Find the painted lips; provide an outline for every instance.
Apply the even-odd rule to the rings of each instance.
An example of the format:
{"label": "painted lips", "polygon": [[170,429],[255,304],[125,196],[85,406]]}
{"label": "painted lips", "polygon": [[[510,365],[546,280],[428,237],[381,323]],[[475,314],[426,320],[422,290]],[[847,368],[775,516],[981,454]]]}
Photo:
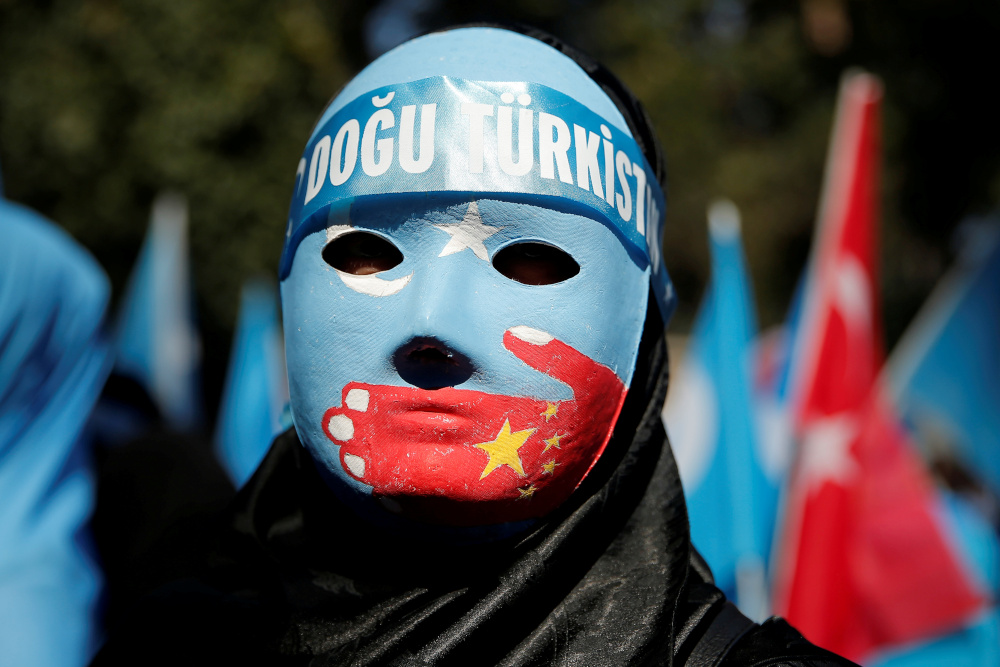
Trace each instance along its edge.
{"label": "painted lips", "polygon": [[419,437],[424,436],[430,439],[441,439],[450,436],[461,437],[461,431],[470,424],[470,419],[454,412],[443,410],[431,410],[419,408],[402,412],[395,416],[394,420],[399,424],[399,429],[408,431]]}

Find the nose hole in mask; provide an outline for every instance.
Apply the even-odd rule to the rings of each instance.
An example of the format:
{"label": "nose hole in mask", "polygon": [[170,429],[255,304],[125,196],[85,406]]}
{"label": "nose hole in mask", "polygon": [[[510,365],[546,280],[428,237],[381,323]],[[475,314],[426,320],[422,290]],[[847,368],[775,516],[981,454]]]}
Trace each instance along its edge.
{"label": "nose hole in mask", "polygon": [[469,379],[475,370],[474,365],[465,355],[453,350],[441,341],[431,338],[421,338],[413,340],[399,348],[394,355],[393,362],[400,377],[409,384],[424,389],[436,389],[458,385]]}

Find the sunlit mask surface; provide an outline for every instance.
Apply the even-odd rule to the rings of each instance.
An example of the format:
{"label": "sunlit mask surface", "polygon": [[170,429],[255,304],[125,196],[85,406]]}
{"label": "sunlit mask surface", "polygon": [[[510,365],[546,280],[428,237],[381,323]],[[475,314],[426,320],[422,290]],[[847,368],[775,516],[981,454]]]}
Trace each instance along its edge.
{"label": "sunlit mask surface", "polygon": [[398,515],[423,522],[457,526],[501,524],[542,516],[564,501],[580,483],[607,444],[633,372],[649,287],[649,263],[631,254],[609,226],[588,217],[519,203],[452,196],[403,195],[360,199],[322,230],[302,239],[282,291],[292,407],[297,431],[336,494],[365,516]]}

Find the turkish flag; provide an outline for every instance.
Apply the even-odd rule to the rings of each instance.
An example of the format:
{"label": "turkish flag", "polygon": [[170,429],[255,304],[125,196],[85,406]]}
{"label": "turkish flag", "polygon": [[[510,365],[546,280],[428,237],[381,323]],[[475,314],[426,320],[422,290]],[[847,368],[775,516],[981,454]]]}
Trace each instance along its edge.
{"label": "turkish flag", "polygon": [[803,297],[803,310],[792,354],[790,407],[799,448],[790,479],[775,579],[774,608],[813,642],[857,661],[879,647],[915,640],[956,627],[981,607],[983,600],[945,536],[935,514],[934,489],[918,455],[906,440],[893,409],[876,378],[883,361],[875,285],[879,139],[878,114],[882,88],[876,77],[862,73],[844,77],[818,228]]}

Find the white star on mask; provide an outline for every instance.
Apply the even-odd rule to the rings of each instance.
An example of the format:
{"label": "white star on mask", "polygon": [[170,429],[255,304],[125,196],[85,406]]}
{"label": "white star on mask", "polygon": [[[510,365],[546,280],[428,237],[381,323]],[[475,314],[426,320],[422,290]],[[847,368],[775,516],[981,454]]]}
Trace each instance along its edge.
{"label": "white star on mask", "polygon": [[449,234],[451,238],[438,256],[442,257],[456,253],[468,248],[481,260],[488,261],[488,255],[483,241],[487,238],[500,231],[504,227],[491,227],[484,224],[478,210],[477,202],[473,201],[469,205],[468,209],[461,223],[433,225],[437,228]]}

